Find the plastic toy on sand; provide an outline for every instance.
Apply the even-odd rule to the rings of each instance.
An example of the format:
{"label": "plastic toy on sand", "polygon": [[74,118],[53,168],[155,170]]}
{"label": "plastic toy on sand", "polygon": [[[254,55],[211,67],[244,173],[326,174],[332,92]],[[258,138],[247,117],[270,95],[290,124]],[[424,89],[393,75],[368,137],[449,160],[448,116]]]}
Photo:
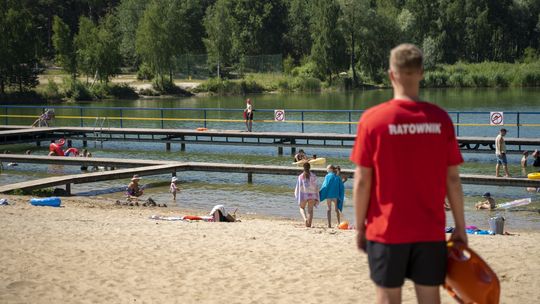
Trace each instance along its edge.
{"label": "plastic toy on sand", "polygon": [[32,198],[30,201],[31,205],[38,206],[42,206],[59,207],[61,204],[61,199],[58,197],[51,197],[47,198]]}
{"label": "plastic toy on sand", "polygon": [[500,284],[497,276],[482,258],[471,249],[461,243],[448,242],[448,246],[447,273],[444,286],[451,296],[455,298],[458,303],[481,303],[498,304],[500,295]]}
{"label": "plastic toy on sand", "polygon": [[349,222],[347,221],[343,221],[338,225],[338,229],[344,230],[348,230],[349,228]]}

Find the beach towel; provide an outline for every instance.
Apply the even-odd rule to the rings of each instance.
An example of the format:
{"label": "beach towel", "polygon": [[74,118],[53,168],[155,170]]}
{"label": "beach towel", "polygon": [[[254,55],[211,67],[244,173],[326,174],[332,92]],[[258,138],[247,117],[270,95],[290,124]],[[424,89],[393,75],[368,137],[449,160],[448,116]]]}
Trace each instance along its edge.
{"label": "beach towel", "polygon": [[180,216],[171,216],[155,215],[148,217],[153,220],[174,221],[187,221],[185,222],[197,221],[212,222],[214,221],[213,217],[207,216],[194,216],[190,215]]}
{"label": "beach towel", "polygon": [[344,197],[345,193],[344,189],[344,185],[340,177],[332,172],[327,174],[319,192],[320,201],[324,201],[326,199],[337,199],[338,204],[338,208],[341,212],[343,209]]}
{"label": "beach towel", "polygon": [[305,178],[304,173],[302,173],[297,179],[295,190],[295,197],[299,206],[302,201],[311,200],[315,200],[318,204],[319,200],[319,191],[317,182],[317,178],[315,174],[311,173],[309,178]]}

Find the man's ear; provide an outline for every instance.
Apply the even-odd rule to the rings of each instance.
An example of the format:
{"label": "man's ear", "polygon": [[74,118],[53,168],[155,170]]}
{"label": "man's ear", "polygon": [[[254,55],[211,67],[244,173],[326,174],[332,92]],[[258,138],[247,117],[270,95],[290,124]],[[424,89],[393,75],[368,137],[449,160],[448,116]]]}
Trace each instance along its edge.
{"label": "man's ear", "polygon": [[390,69],[388,69],[388,71],[389,79],[392,81],[390,82],[394,82],[395,81],[395,77],[393,71]]}

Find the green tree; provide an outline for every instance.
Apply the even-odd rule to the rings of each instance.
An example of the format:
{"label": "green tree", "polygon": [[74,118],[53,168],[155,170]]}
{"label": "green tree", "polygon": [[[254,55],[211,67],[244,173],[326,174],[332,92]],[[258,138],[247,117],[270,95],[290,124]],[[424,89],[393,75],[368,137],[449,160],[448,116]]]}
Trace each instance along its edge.
{"label": "green tree", "polygon": [[208,8],[204,21],[204,25],[206,29],[207,37],[204,41],[208,55],[208,62],[212,67],[217,67],[217,76],[221,78],[221,67],[231,63],[232,31],[234,24],[231,15],[229,1],[227,0],[218,0],[215,5]]}
{"label": "green tree", "polygon": [[38,55],[38,50],[40,47],[40,41],[36,38],[38,30],[37,26],[33,22],[32,14],[20,3],[16,1],[2,1],[0,4],[0,37],[2,37],[2,42],[0,48],[0,93],[5,93],[7,87],[15,87],[21,92],[34,87],[38,84],[37,76],[40,71]]}
{"label": "green tree", "polygon": [[137,56],[135,47],[137,28],[142,17],[148,1],[146,0],[122,0],[117,8],[116,13],[118,20],[118,30],[121,36],[121,41],[120,48],[125,64],[130,65],[135,67],[138,63],[139,59]]}
{"label": "green tree", "polygon": [[76,77],[77,71],[76,53],[74,48],[73,41],[73,36],[67,24],[63,22],[61,18],[57,16],[54,16],[53,23],[53,32],[52,41],[56,54],[56,60],[59,65],[74,78]]}
{"label": "green tree", "polygon": [[340,70],[346,66],[347,58],[345,51],[345,43],[342,34],[339,29],[338,24],[341,12],[339,4],[334,0],[315,0],[312,15],[312,35],[313,43],[311,53],[311,58],[315,64],[318,76],[322,79],[327,79],[331,84],[333,74],[337,74]]}
{"label": "green tree", "polygon": [[312,42],[310,28],[310,17],[311,7],[308,0],[292,0],[289,2],[287,22],[288,29],[285,35],[285,40],[286,44],[285,48],[285,52],[290,54],[298,64],[302,58],[309,55],[311,50]]}
{"label": "green tree", "polygon": [[88,17],[81,17],[79,24],[79,31],[75,38],[75,42],[77,49],[78,66],[83,73],[101,82],[108,82],[110,78],[118,73],[121,63],[121,56],[119,48],[120,40],[113,30],[115,26],[115,20],[112,15],[107,15],[101,19],[100,25],[95,25]]}
{"label": "green tree", "polygon": [[286,10],[285,6],[281,0],[254,1],[250,0],[231,0],[232,6],[232,16],[234,21],[233,32],[233,43],[232,50],[235,61],[239,63],[240,73],[243,73],[243,68],[246,55],[273,54],[282,52],[283,42],[283,36],[285,32],[285,22]]}
{"label": "green tree", "polygon": [[356,65],[357,61],[356,57],[357,46],[361,32],[363,29],[362,25],[365,21],[368,8],[368,3],[364,0],[340,0],[341,9],[343,13],[342,15],[341,22],[345,40],[346,41],[350,60],[349,63],[349,67],[352,72],[354,86],[358,84],[358,79],[356,71]]}

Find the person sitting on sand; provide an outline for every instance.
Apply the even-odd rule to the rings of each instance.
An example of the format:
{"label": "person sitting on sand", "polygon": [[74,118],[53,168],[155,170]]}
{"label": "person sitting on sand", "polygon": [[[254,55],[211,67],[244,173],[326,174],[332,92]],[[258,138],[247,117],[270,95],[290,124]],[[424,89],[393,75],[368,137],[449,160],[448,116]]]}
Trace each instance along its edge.
{"label": "person sitting on sand", "polygon": [[237,208],[233,213],[233,214],[228,213],[225,208],[224,205],[217,205],[213,207],[213,208],[209,214],[209,215],[214,217],[214,222],[237,222],[236,216]]}
{"label": "person sitting on sand", "polygon": [[128,200],[133,200],[138,201],[138,198],[143,194],[143,190],[141,188],[139,184],[140,177],[136,174],[132,178],[127,188],[127,192],[126,193],[128,197]]}
{"label": "person sitting on sand", "polygon": [[176,200],[176,195],[178,191],[179,193],[179,189],[176,184],[178,180],[176,176],[175,176],[173,177],[172,177],[170,186],[170,190],[169,190],[173,197],[173,200]]}
{"label": "person sitting on sand", "polygon": [[[319,204],[319,187],[318,187],[316,175],[310,171],[311,165],[308,163],[303,163],[303,173],[298,176],[296,185],[295,190],[295,197],[298,202],[300,213],[307,228],[312,226],[313,212],[313,208]],[[306,207],[308,208],[306,217]]]}
{"label": "person sitting on sand", "polygon": [[297,162],[304,161],[308,161],[308,158],[303,149],[300,149],[298,153],[294,156],[294,161]]}
{"label": "person sitting on sand", "polygon": [[477,210],[485,209],[492,210],[496,208],[496,203],[494,199],[492,198],[490,193],[488,192],[485,193],[481,196],[486,199],[485,201],[481,201],[476,204],[475,206]]}

